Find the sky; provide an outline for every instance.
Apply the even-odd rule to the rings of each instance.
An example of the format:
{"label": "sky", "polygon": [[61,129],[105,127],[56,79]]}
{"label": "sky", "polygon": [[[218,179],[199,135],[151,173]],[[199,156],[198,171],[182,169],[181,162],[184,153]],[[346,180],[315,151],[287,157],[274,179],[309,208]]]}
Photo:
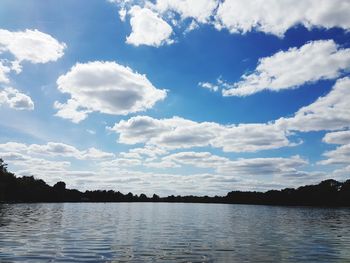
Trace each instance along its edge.
{"label": "sky", "polygon": [[81,0],[71,1],[1,0],[0,5],[0,156],[8,165],[9,170],[20,176],[33,176],[44,180],[51,185],[59,181],[65,181],[68,188],[118,190],[123,193],[171,195],[224,195],[231,190],[248,190],[261,191],[312,184],[331,178],[342,181],[350,177],[350,0],[293,1],[287,0],[145,0]]}

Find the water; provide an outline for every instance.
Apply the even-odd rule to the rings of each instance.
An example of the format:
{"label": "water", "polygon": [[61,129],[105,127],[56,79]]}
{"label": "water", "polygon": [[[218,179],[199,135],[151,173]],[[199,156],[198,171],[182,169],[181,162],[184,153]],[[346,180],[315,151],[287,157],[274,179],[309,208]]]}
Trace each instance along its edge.
{"label": "water", "polygon": [[261,206],[214,204],[139,203],[58,203],[56,204],[0,204],[0,262],[118,262],[289,262],[350,262],[350,209],[339,209]]}

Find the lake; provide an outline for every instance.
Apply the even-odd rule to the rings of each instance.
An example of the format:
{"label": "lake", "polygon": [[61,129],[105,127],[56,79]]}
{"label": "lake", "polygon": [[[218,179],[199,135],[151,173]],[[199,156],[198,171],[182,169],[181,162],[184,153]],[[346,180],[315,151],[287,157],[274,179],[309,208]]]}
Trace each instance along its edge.
{"label": "lake", "polygon": [[0,204],[0,262],[129,262],[297,262],[350,262],[350,208],[322,208],[213,204],[151,203],[62,203],[40,204]]}

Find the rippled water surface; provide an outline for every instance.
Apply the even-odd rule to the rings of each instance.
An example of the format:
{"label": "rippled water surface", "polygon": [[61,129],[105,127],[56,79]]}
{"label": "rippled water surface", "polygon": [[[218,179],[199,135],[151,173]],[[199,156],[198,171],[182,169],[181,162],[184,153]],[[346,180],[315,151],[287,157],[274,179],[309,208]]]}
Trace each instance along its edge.
{"label": "rippled water surface", "polygon": [[309,262],[350,262],[350,209],[337,209],[235,205],[217,204],[136,203],[75,203],[55,204],[0,204],[0,262],[16,262],[20,261],[41,262],[121,262],[125,261],[142,262]]}

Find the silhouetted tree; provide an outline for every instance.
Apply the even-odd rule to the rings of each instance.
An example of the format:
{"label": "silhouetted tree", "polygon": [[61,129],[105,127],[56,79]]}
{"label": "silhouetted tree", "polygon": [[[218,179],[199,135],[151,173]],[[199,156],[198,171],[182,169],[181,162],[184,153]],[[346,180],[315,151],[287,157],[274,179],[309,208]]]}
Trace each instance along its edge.
{"label": "silhouetted tree", "polygon": [[133,199],[133,195],[130,191],[126,196],[126,200],[128,201],[132,201]]}
{"label": "silhouetted tree", "polygon": [[141,193],[139,197],[139,200],[142,201],[147,201],[148,199],[146,195],[142,193]]}
{"label": "silhouetted tree", "polygon": [[154,194],[153,193],[152,200],[152,201],[156,202],[160,200],[160,197],[158,195]]}
{"label": "silhouetted tree", "polygon": [[61,182],[57,182],[53,187],[53,189],[57,191],[61,191],[61,192],[65,190],[66,190],[66,184],[64,182],[60,181]]}
{"label": "silhouetted tree", "polygon": [[222,197],[218,196],[213,197],[205,196],[176,196],[172,195],[167,197],[162,198],[155,194],[149,199],[145,194],[133,195],[130,191],[127,195],[111,190],[104,190],[86,191],[83,193],[74,189],[66,189],[66,185],[63,181],[58,182],[52,187],[48,185],[41,179],[37,179],[32,176],[17,177],[8,171],[5,162],[0,157],[0,201],[4,202],[100,202],[183,202],[206,203],[226,203],[249,204],[282,205],[343,206],[350,206],[350,179],[342,183],[332,179],[323,181],[317,185],[308,185],[300,187],[296,189],[288,188],[281,190],[272,190],[265,192],[253,192],[233,191]]}

